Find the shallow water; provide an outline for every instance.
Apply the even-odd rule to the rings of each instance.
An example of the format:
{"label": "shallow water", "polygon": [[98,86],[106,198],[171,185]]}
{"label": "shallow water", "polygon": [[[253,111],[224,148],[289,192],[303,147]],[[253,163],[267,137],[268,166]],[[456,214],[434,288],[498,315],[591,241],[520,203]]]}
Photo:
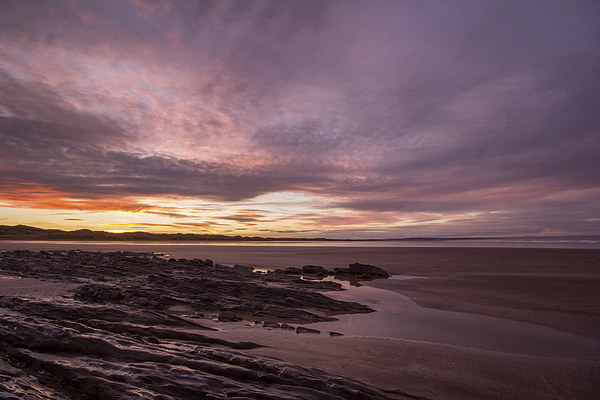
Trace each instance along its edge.
{"label": "shallow water", "polygon": [[[328,296],[341,300],[355,301],[368,305],[378,311],[368,314],[355,314],[338,316],[339,321],[309,324],[305,326],[323,331],[335,331],[350,335],[399,338],[505,352],[541,356],[595,360],[600,360],[600,342],[593,339],[534,324],[475,314],[447,311],[421,307],[402,294],[386,290],[365,286],[356,287],[342,281],[345,291],[341,292],[327,292]],[[411,279],[405,276],[395,276],[391,279]]]}

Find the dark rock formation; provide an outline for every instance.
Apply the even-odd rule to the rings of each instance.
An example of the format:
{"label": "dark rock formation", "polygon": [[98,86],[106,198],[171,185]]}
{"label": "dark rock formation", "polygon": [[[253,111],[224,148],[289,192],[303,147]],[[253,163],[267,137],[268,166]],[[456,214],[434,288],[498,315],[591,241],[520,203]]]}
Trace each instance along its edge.
{"label": "dark rock formation", "polygon": [[279,269],[275,270],[275,273],[281,274],[300,275],[302,274],[302,269],[295,267],[290,267],[283,269]]}
{"label": "dark rock formation", "polygon": [[75,294],[76,299],[88,302],[120,304],[142,309],[165,310],[175,306],[186,306],[190,308],[190,315],[209,311],[215,313],[229,311],[237,314],[257,317],[289,319],[298,322],[334,321],[335,317],[323,316],[321,311],[326,311],[329,315],[338,313],[373,312],[370,308],[360,304],[335,300],[317,292],[327,290],[340,290],[341,286],[334,282],[314,283],[279,274],[258,274],[250,272],[250,267],[231,268],[198,259],[163,259],[151,253],[114,252],[110,253],[74,251],[62,251],[38,253],[26,251],[0,253],[0,271],[21,276],[46,278],[76,282],[93,282],[84,284]]}
{"label": "dark rock formation", "polygon": [[326,270],[325,268],[321,266],[311,265],[306,265],[302,268],[302,272],[305,274],[317,274],[326,275],[330,274],[330,271]]}
{"label": "dark rock formation", "polygon": [[123,294],[121,290],[117,288],[105,285],[97,284],[86,284],[78,289],[73,296],[77,299],[80,299],[85,301],[98,302],[105,302],[122,300],[124,298]]}
{"label": "dark rock formation", "polygon": [[371,279],[388,278],[389,274],[384,270],[378,267],[372,265],[355,263],[349,265],[349,268],[334,268],[336,274],[341,274],[354,275],[358,279]]}
{"label": "dark rock formation", "polygon": [[239,264],[235,264],[233,268],[235,272],[240,273],[248,274],[253,272],[254,268],[254,267]]}
{"label": "dark rock formation", "polygon": [[[213,342],[201,336],[183,332],[175,328],[152,331],[153,327],[136,324],[115,324],[99,322],[89,325],[82,321],[46,318],[28,314],[29,308],[23,303],[20,311],[4,310],[0,319],[0,355],[8,364],[0,363],[0,398],[55,399],[134,399],[145,398],[190,399],[219,398],[279,399],[386,399],[386,394],[366,385],[319,371],[294,366],[272,359],[255,357],[235,349],[251,348],[252,344],[223,341]],[[162,334],[161,340],[147,332]]]}
{"label": "dark rock formation", "polygon": [[298,334],[305,333],[316,334],[320,334],[320,331],[315,329],[308,328],[302,327],[297,327],[296,329],[296,333]]}
{"label": "dark rock formation", "polygon": [[[299,367],[274,359],[257,357],[244,352],[258,346],[249,342],[233,342],[203,335],[202,331],[215,330],[201,324],[200,316],[218,314],[217,320],[238,320],[240,314],[307,322],[328,320],[323,314],[372,311],[364,305],[334,300],[286,275],[242,273],[231,268],[218,267],[208,260],[165,259],[150,253],[144,254],[126,252],[96,253],[76,251],[22,252],[0,252],[0,273],[82,283],[72,297],[40,300],[0,296],[0,399],[129,399],[150,398],[173,399],[215,399],[224,398],[276,399],[388,399],[388,394],[358,382],[316,370]],[[311,329],[298,327],[296,333],[319,333]],[[283,329],[295,329],[287,324],[272,323]]]}
{"label": "dark rock formation", "polygon": [[233,322],[240,321],[243,319],[241,318],[236,316],[235,313],[228,311],[223,311],[225,312],[220,312],[218,315],[218,321],[223,322]]}
{"label": "dark rock formation", "polygon": [[275,322],[269,321],[264,321],[263,323],[263,327],[268,328],[277,328],[277,329],[281,328],[281,325]]}

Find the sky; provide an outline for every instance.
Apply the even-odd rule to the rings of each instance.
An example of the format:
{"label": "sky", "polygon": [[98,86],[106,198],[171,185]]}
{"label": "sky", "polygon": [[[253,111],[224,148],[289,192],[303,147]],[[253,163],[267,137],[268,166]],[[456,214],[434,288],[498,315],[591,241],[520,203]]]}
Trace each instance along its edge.
{"label": "sky", "polygon": [[144,0],[52,1],[2,0],[0,20],[0,225],[26,224],[44,228],[195,233],[282,237],[377,238],[429,236],[600,235],[600,2],[570,0],[320,1],[196,1]]}

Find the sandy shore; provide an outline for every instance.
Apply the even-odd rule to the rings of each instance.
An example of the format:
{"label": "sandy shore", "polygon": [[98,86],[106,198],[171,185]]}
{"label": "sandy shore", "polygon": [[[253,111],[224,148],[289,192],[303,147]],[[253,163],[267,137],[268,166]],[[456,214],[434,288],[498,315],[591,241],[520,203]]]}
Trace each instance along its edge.
{"label": "sandy shore", "polygon": [[[219,262],[239,262],[264,267],[316,264],[331,267],[343,265],[347,262],[360,261],[382,266],[393,274],[420,276],[424,279],[370,281],[369,285],[406,294],[421,304],[435,308],[477,313],[536,323],[598,339],[600,314],[600,252],[589,250],[514,249],[405,249],[341,249],[321,248],[311,249],[299,248],[270,252],[266,249],[215,248],[226,253],[204,253]],[[445,399],[600,399],[600,363],[576,358],[550,358],[498,352],[401,339],[366,337],[331,337],[324,335],[299,335],[279,330],[246,326],[242,323],[215,324],[221,331],[204,333],[209,336],[230,341],[252,341],[265,347],[245,350],[248,354],[278,358],[284,362],[351,378],[385,390],[391,398],[402,398],[402,392],[410,398]],[[38,298],[72,296],[73,283],[23,279],[0,279],[0,290],[4,296],[28,296]]]}

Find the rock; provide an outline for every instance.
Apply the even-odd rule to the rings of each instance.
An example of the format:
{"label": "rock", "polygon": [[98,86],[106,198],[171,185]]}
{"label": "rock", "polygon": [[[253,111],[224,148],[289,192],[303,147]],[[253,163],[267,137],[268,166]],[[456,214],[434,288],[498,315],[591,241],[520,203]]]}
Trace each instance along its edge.
{"label": "rock", "polygon": [[321,266],[311,265],[306,265],[302,268],[302,272],[305,274],[321,274],[326,275],[330,273],[326,269]]}
{"label": "rock", "polygon": [[159,344],[160,342],[160,340],[155,336],[149,336],[145,338],[145,342],[147,343],[154,344]]}
{"label": "rock", "polygon": [[[0,270],[6,274],[75,282],[85,282],[75,295],[75,299],[98,304],[105,303],[133,308],[159,311],[169,309],[173,306],[181,307],[193,315],[198,312],[217,315],[219,310],[232,312],[238,315],[249,315],[251,319],[292,321],[306,323],[335,320],[333,316],[323,315],[323,311],[333,314],[372,312],[371,308],[361,304],[335,300],[318,292],[329,290],[342,290],[338,282],[312,281],[296,279],[303,271],[299,268],[289,270],[297,275],[241,273],[228,266],[206,267],[205,261],[201,266],[198,259],[181,260],[160,258],[151,253],[115,252],[47,252],[42,254],[34,252],[0,252]],[[242,269],[249,271],[251,267],[243,265]],[[306,275],[314,278],[318,275]],[[107,283],[98,283],[103,279]]]}
{"label": "rock", "polygon": [[253,272],[254,268],[254,267],[239,264],[235,264],[233,268],[236,273],[248,274]]}
{"label": "rock", "polygon": [[329,336],[333,337],[337,337],[344,336],[344,334],[338,332],[330,331],[329,334]]}
{"label": "rock", "polygon": [[384,270],[378,267],[371,265],[357,263],[349,264],[349,268],[336,268],[334,269],[336,273],[353,275],[357,277],[363,277],[363,279],[369,279],[388,278],[389,274]]}
{"label": "rock", "polygon": [[374,311],[368,307],[357,303],[335,300],[320,293],[326,282],[296,283],[294,277],[276,274],[242,274],[230,267],[213,267],[199,259],[165,259],[151,253],[59,251],[42,252],[0,252],[0,270],[3,275],[27,277],[72,283],[77,281],[74,299],[55,298],[33,299],[12,297],[0,292],[0,398],[23,398],[56,400],[97,398],[104,399],[170,398],[174,399],[219,398],[292,398],[319,399],[324,398],[377,400],[390,398],[387,394],[361,383],[313,369],[305,369],[285,362],[237,351],[261,347],[251,342],[230,342],[216,337],[200,335],[197,330],[216,330],[200,324],[189,316],[205,315],[220,321],[239,321],[241,314],[293,332],[319,334],[317,330],[272,322],[281,320],[305,323],[335,320],[331,315]]}
{"label": "rock", "polygon": [[242,319],[236,316],[235,313],[228,311],[222,311],[224,312],[219,312],[218,317],[218,321],[221,322],[234,322],[241,321]]}
{"label": "rock", "polygon": [[296,329],[296,333],[298,334],[305,333],[316,334],[320,334],[320,331],[315,329],[308,328],[302,327],[297,327]]}
{"label": "rock", "polygon": [[[11,311],[0,319],[0,349],[3,355],[0,365],[0,399],[42,399],[55,400],[78,399],[137,399],[141,398],[186,399],[208,398],[221,399],[245,398],[252,399],[276,398],[283,399],[346,399],[385,400],[392,399],[386,393],[359,382],[318,370],[296,366],[279,360],[252,355],[238,351],[257,347],[249,342],[230,342],[178,330],[142,326],[136,320],[134,324],[110,323],[95,318],[93,327],[68,315],[61,319],[39,317],[27,318],[28,308],[18,311]],[[146,336],[146,331],[154,332],[158,342]]]}
{"label": "rock", "polygon": [[281,326],[277,323],[270,321],[264,321],[263,323],[263,327],[268,328],[280,328]]}
{"label": "rock", "polygon": [[109,286],[96,284],[87,284],[80,287],[75,293],[73,298],[86,301],[98,302],[115,301],[120,300],[124,298],[123,293],[117,288]]}
{"label": "rock", "polygon": [[286,274],[293,275],[298,275],[302,274],[302,269],[295,267],[289,267],[282,270],[275,270],[276,273]]}

